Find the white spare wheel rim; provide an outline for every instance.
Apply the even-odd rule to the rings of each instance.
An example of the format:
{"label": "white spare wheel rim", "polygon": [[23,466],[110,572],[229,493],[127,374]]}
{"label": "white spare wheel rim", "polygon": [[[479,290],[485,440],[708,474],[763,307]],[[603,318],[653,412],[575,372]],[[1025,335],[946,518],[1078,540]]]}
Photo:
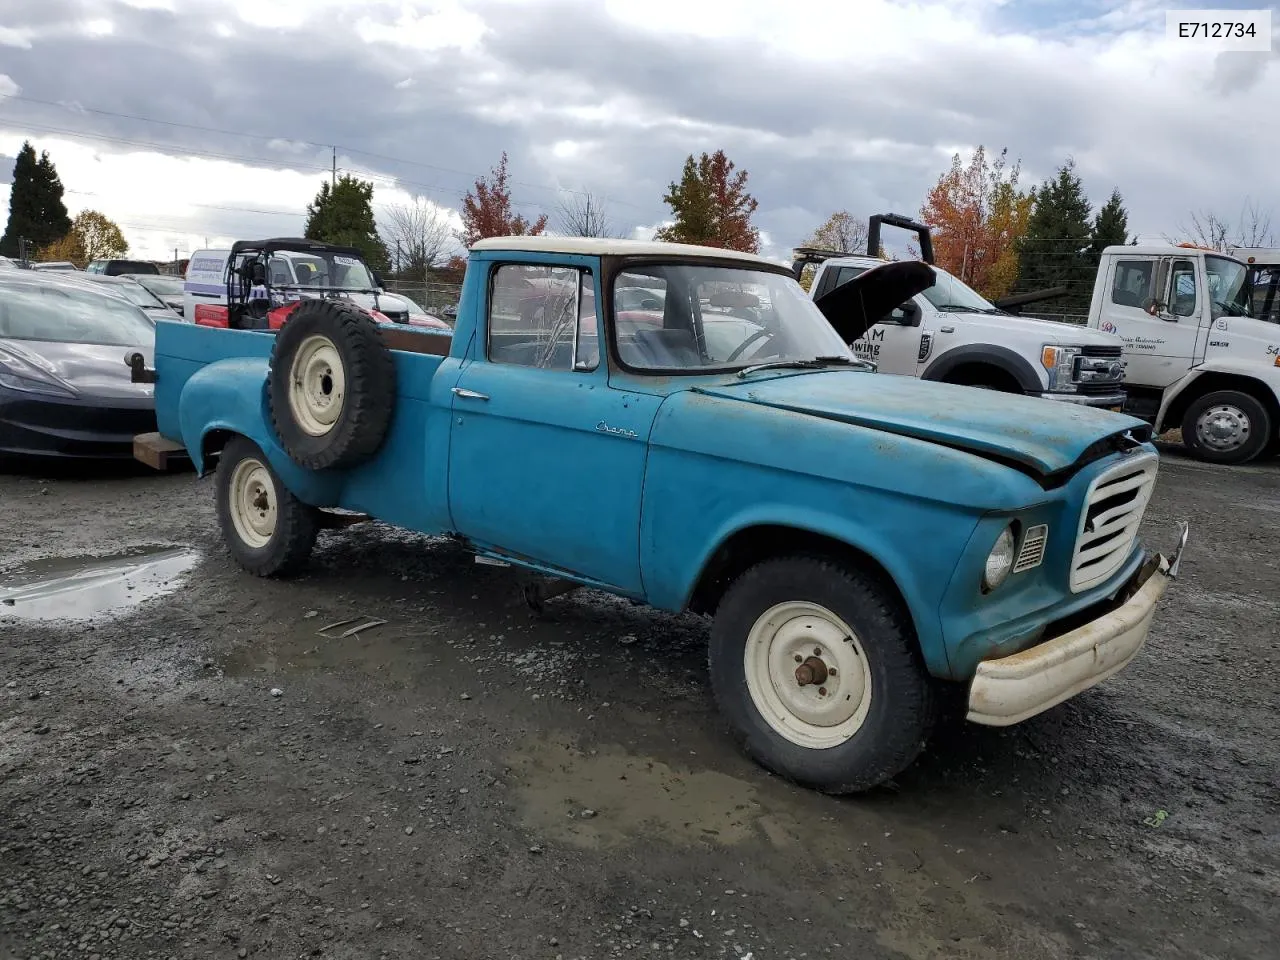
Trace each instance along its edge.
{"label": "white spare wheel rim", "polygon": [[237,535],[249,548],[260,549],[268,545],[276,527],[277,517],[276,491],[270,473],[265,465],[256,459],[248,458],[237,465],[231,479],[229,501],[231,519]]}
{"label": "white spare wheel rim", "polygon": [[303,340],[295,354],[291,367],[288,396],[291,413],[296,424],[309,436],[322,436],[328,433],[341,415],[346,387],[345,370],[339,353],[330,338],[320,335],[312,335]]}
{"label": "white spare wheel rim", "polygon": [[872,678],[864,650],[854,632],[838,616],[820,605],[803,600],[778,604],[761,614],[749,632],[744,655],[745,676],[749,692],[758,712],[775,732],[797,746],[812,749],[826,749],[838,746],[853,737],[866,721],[872,698]]}

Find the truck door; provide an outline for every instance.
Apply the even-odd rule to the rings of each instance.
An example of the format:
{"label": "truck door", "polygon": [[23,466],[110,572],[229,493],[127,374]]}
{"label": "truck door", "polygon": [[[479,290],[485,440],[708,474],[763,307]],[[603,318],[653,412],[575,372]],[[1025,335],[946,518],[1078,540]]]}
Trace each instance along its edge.
{"label": "truck door", "polygon": [[[917,297],[892,311],[883,321],[871,327],[864,336],[850,344],[856,355],[877,363],[879,372],[900,375],[914,375],[919,357],[922,328],[920,324],[922,314],[916,302],[924,298]],[[845,283],[869,269],[863,266],[838,266],[824,271],[822,277],[815,278],[815,283],[822,285],[815,293],[820,296]]]}
{"label": "truck door", "polygon": [[1127,384],[1162,389],[1176,381],[1203,358],[1202,330],[1199,322],[1203,297],[1194,259],[1145,255],[1118,255],[1110,259],[1098,322],[1099,330],[1119,335],[1123,339]]}
{"label": "truck door", "polygon": [[558,258],[555,266],[513,262],[495,264],[486,284],[487,302],[479,305],[482,321],[454,390],[448,483],[449,504],[454,528],[477,545],[609,585],[624,593],[640,595],[639,525],[647,440],[656,406],[634,403],[609,388],[597,311],[599,279],[589,258]]}

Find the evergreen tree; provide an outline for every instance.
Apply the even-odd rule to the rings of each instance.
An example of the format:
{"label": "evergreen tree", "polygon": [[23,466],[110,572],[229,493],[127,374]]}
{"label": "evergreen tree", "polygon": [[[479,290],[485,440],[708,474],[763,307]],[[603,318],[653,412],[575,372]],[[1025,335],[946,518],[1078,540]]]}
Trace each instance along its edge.
{"label": "evergreen tree", "polygon": [[689,154],[679,183],[671,182],[664,200],[672,210],[674,223],[657,231],[656,240],[700,244],[752,253],[759,252],[759,232],[750,222],[759,203],[746,190],[747,174],[745,170],[734,173],[734,165],[721,149],[710,155],[703,152],[698,160]]}
{"label": "evergreen tree", "polygon": [[357,248],[372,270],[382,273],[388,271],[389,259],[385,244],[378,233],[372,207],[373,184],[345,174],[332,187],[329,181],[324,181],[314,203],[308,205],[304,238]]}
{"label": "evergreen tree", "polygon": [[1098,213],[1093,224],[1093,252],[1099,254],[1109,245],[1124,245],[1128,243],[1127,224],[1127,214],[1118,190],[1113,190],[1111,197]]}
{"label": "evergreen tree", "polygon": [[20,255],[19,238],[26,238],[29,242],[28,255],[34,256],[36,250],[51,245],[69,233],[72,224],[63,201],[64,188],[46,150],[37,158],[34,147],[25,141],[14,164],[10,196],[10,210],[6,229],[0,240],[0,255],[16,258]]}
{"label": "evergreen tree", "polygon": [[1074,160],[1068,159],[1053,177],[1035,191],[1035,200],[1025,236],[1019,248],[1019,288],[1028,291],[1064,285],[1069,291],[1056,302],[1067,312],[1087,311],[1098,261],[1093,255],[1093,230],[1090,205],[1079,177],[1074,173]]}

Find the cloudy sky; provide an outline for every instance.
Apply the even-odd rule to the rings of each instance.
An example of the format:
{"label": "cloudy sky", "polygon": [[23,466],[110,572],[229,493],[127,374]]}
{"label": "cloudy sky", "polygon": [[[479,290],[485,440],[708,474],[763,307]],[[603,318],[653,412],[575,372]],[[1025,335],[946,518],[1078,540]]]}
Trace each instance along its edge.
{"label": "cloudy sky", "polygon": [[[416,195],[447,209],[507,150],[515,200],[524,214],[553,213],[566,191],[589,191],[601,199],[619,232],[643,236],[668,213],[661,197],[689,153],[722,148],[749,176],[769,254],[783,256],[833,210],[915,213],[952,154],[982,144],[1021,159],[1025,183],[1039,181],[1071,154],[1095,205],[1118,187],[1128,202],[1131,229],[1154,241],[1205,209],[1234,220],[1248,200],[1280,217],[1280,130],[1273,118],[1280,60],[1272,54],[1217,53],[1165,38],[1164,10],[1172,6],[1259,8],[1252,2],[984,0],[808,0],[417,0],[4,0],[0,13],[0,180],[9,181],[13,156],[25,138],[50,152],[64,181],[69,209],[97,208],[120,223],[136,254],[160,258],[237,238],[301,233],[306,205],[330,169],[335,146],[338,167],[374,180],[377,212]],[[8,186],[0,186],[0,216],[7,212]]]}

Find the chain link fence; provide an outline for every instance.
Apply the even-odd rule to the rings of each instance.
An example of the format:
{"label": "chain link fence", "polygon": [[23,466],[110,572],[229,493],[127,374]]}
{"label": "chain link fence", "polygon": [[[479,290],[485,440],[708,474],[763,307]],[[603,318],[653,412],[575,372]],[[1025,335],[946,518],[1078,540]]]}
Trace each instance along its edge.
{"label": "chain link fence", "polygon": [[449,319],[444,316],[445,308],[456,307],[461,294],[461,284],[431,280],[404,280],[386,279],[384,287],[388,292],[404,296],[415,302],[428,313],[444,319]]}

